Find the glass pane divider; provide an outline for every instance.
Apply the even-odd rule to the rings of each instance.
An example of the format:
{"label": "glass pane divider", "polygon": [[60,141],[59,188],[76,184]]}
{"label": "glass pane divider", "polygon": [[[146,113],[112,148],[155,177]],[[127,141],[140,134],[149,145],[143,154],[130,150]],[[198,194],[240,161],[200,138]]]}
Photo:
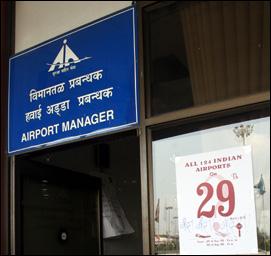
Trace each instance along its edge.
{"label": "glass pane divider", "polygon": [[270,92],[263,92],[265,93],[260,93],[243,97],[239,97],[234,99],[228,100],[223,101],[206,105],[189,108],[182,110],[175,111],[148,118],[145,119],[145,123],[147,127],[164,123],[177,120],[200,115],[230,109],[238,107],[270,101]]}

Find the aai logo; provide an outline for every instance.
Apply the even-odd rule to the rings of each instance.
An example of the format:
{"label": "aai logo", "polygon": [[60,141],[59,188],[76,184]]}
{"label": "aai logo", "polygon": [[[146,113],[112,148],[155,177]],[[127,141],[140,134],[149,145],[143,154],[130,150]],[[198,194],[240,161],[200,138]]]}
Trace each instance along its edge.
{"label": "aai logo", "polygon": [[92,57],[85,57],[80,59],[71,49],[67,44],[67,39],[64,39],[63,41],[63,45],[59,52],[58,53],[52,64],[47,63],[50,67],[48,70],[48,72],[52,72],[52,73],[54,76],[61,73],[62,72],[63,73],[76,68],[76,66],[75,64],[91,58]]}

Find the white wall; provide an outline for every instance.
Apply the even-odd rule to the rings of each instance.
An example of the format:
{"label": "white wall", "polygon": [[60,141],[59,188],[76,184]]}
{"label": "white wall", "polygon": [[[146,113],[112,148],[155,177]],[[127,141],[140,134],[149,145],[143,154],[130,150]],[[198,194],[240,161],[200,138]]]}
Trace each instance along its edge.
{"label": "white wall", "polygon": [[132,1],[16,1],[16,15],[15,46],[15,52],[19,52],[58,35],[97,19],[131,5]]}

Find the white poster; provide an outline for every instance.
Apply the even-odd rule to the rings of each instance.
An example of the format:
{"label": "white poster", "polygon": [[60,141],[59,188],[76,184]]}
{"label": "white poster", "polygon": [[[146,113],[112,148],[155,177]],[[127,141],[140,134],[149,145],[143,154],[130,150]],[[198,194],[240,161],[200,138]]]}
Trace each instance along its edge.
{"label": "white poster", "polygon": [[179,157],[175,157],[178,209],[180,252],[182,254],[243,254],[258,253],[255,208],[252,168],[251,150],[251,146],[243,146],[210,152]]}

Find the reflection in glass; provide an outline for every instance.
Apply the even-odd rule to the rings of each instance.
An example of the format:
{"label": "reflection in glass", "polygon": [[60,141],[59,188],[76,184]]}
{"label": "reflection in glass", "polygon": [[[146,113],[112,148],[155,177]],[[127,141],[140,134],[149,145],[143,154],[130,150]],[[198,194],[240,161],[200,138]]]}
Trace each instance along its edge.
{"label": "reflection in glass", "polygon": [[[179,245],[178,213],[175,166],[175,157],[212,151],[244,145],[242,137],[238,136],[232,131],[237,127],[244,126],[242,127],[253,126],[253,131],[246,138],[246,145],[252,145],[252,150],[253,174],[257,224],[258,242],[259,253],[270,253],[270,142],[270,117],[266,117],[249,121],[227,125],[195,132],[153,141],[153,156],[154,188],[155,230],[155,251],[159,254],[180,254]],[[185,223],[188,227],[191,223]]]}
{"label": "reflection in glass", "polygon": [[145,8],[144,17],[144,46],[146,74],[147,96],[150,100],[151,106],[148,115],[152,116],[171,111],[217,102],[223,100],[270,90],[270,1],[200,1],[184,2],[179,1],[171,4],[165,3],[156,8],[152,5],[149,9]]}

